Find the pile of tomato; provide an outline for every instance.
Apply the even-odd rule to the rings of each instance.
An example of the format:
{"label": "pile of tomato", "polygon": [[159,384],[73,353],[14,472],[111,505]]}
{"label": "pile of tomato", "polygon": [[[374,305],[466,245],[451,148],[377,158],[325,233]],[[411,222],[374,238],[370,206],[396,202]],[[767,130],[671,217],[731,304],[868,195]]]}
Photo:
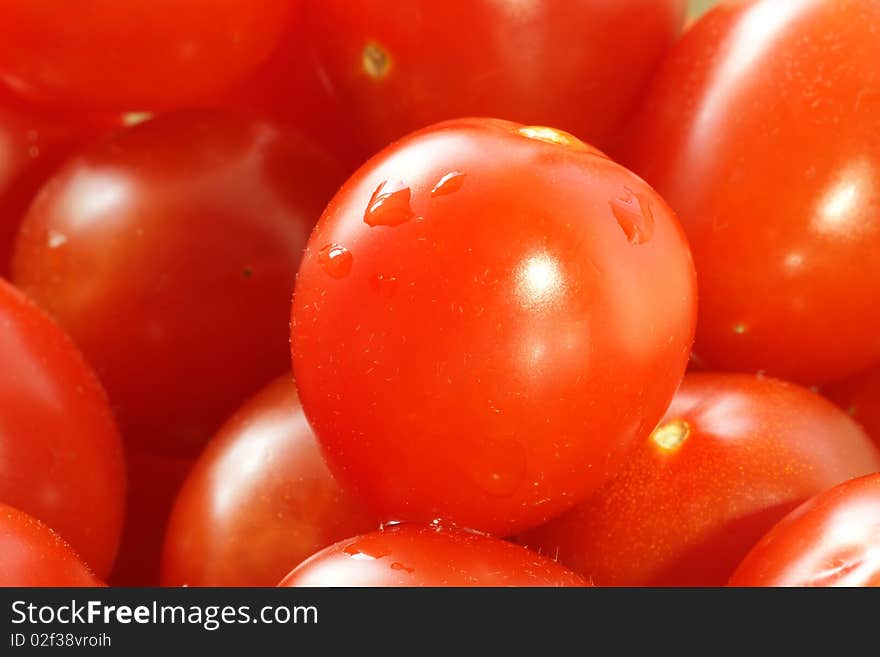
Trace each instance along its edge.
{"label": "pile of tomato", "polygon": [[686,27],[686,0],[410,0],[177,0],[171,13],[161,1],[85,0],[73,11],[51,0],[7,0],[0,9],[0,409],[0,585],[335,586],[879,586],[880,570],[880,0],[750,0],[722,3]]}

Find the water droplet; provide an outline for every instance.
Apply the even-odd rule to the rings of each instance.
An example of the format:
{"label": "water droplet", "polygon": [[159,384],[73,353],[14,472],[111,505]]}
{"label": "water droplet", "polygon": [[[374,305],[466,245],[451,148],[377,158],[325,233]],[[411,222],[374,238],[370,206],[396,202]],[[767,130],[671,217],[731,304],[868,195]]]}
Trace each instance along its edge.
{"label": "water droplet", "polygon": [[64,234],[55,230],[50,229],[48,233],[47,244],[50,249],[55,249],[60,247],[64,245],[68,240],[67,236]]}
{"label": "water droplet", "polygon": [[371,42],[366,44],[362,52],[362,66],[365,72],[372,78],[377,80],[385,77],[389,73],[391,66],[391,58],[387,51],[381,46],[375,42]]}
{"label": "water droplet", "polygon": [[745,323],[739,323],[733,326],[733,332],[738,335],[742,335],[746,333],[748,329]]}
{"label": "water droplet", "polygon": [[334,278],[341,279],[348,275],[352,267],[353,257],[351,253],[345,247],[335,244],[328,244],[319,251],[318,256],[318,262],[324,271]]}
{"label": "water droplet", "polygon": [[377,187],[372,196],[364,215],[364,222],[372,227],[379,226],[396,226],[411,220],[414,214],[410,205],[411,189],[399,180],[386,180]]}
{"label": "water droplet", "polygon": [[150,120],[153,118],[153,114],[149,112],[129,112],[122,115],[122,122],[126,127],[131,127]]}
{"label": "water droplet", "polygon": [[[510,495],[518,488],[525,478],[526,470],[526,453],[524,447],[518,442],[511,440],[491,440],[475,442],[471,445],[471,454],[468,464],[469,475],[473,482],[488,494],[501,497]],[[498,413],[498,409],[494,408],[493,412]]]}
{"label": "water droplet", "polygon": [[443,176],[435,185],[431,192],[432,197],[451,194],[459,190],[463,185],[465,174],[458,171],[452,171]]}
{"label": "water droplet", "polygon": [[380,295],[386,298],[390,298],[395,295],[398,285],[398,278],[391,276],[378,274],[372,279],[373,286]]}
{"label": "water droplet", "polygon": [[648,242],[652,238],[654,227],[654,218],[650,203],[646,196],[637,193],[625,186],[623,194],[612,200],[609,204],[613,214],[630,243],[636,245]]}
{"label": "water droplet", "polygon": [[354,559],[359,560],[377,560],[389,555],[390,551],[383,536],[368,536],[357,539],[343,549],[343,551]]}
{"label": "water droplet", "polygon": [[598,154],[604,155],[586,144],[575,136],[565,131],[550,127],[544,126],[524,126],[517,130],[518,134],[527,138],[567,147],[579,151],[594,151]]}
{"label": "water droplet", "polygon": [[403,564],[399,562],[393,562],[389,567],[394,570],[404,571],[408,573],[414,572],[414,568],[408,567]]}

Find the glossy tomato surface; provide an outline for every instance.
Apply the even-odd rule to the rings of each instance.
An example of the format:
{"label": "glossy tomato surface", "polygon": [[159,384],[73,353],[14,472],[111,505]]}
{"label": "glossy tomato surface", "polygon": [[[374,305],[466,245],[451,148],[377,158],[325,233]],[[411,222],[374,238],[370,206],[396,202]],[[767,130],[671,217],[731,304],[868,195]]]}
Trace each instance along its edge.
{"label": "glossy tomato surface", "polygon": [[26,216],[17,244],[13,267],[14,281],[56,317],[83,350],[105,384],[127,442],[145,451],[194,455],[242,401],[289,366],[287,330],[295,272],[309,232],[339,180],[338,168],[305,140],[274,124],[215,113],[169,114],[119,133],[71,161],[41,194]]}
{"label": "glossy tomato surface", "polygon": [[306,0],[306,17],[312,48],[333,90],[352,113],[365,145],[373,152],[407,133],[439,121],[466,116],[492,116],[562,128],[589,142],[602,146],[630,110],[660,59],[682,30],[686,0],[629,0],[620,3],[603,0],[531,0],[527,2],[499,2],[495,0],[396,1]]}
{"label": "glossy tomato surface", "polygon": [[774,527],[750,552],[730,581],[731,586],[743,586],[880,587],[880,473],[844,483],[809,500]]}
{"label": "glossy tomato surface", "polygon": [[527,545],[551,555],[600,586],[723,586],[749,549],[779,520],[808,498],[846,480],[880,470],[880,452],[848,416],[826,400],[799,386],[749,375],[693,374],[687,376],[660,425],[649,437],[644,438],[619,475],[588,500],[569,513],[522,538]]}
{"label": "glossy tomato surface", "polygon": [[631,442],[648,434],[663,413],[686,367],[695,316],[695,282],[689,252],[680,228],[664,202],[640,179],[566,133],[491,119],[466,119],[440,124],[402,140],[363,166],[335,196],[312,235],[298,277],[293,314],[292,348],[295,376],[303,405],[333,472],[383,519],[428,523],[435,519],[502,535],[525,529],[564,511],[595,489],[615,467]]}
{"label": "glossy tomato surface", "polygon": [[48,527],[31,516],[5,504],[0,503],[0,587],[95,587],[103,585],[68,544]]}
{"label": "glossy tomato surface", "polygon": [[97,574],[104,576],[108,572],[115,556],[122,526],[125,489],[125,476],[121,442],[106,396],[95,375],[69,338],[41,311],[12,286],[0,278],[0,456],[0,502],[14,506],[48,524],[69,542]]}
{"label": "glossy tomato surface", "polygon": [[175,504],[167,532],[163,562],[162,583],[171,586],[274,586],[296,565],[319,550],[339,540],[377,528],[379,523],[362,509],[341,490],[324,463],[315,438],[303,414],[292,378],[286,374],[265,388],[228,421],[199,458]]}
{"label": "glossy tomato surface", "polygon": [[295,569],[282,580],[280,587],[553,587],[585,586],[588,582],[554,561],[511,543],[472,532],[414,525],[400,525],[386,528],[381,531],[343,540],[321,551]]}
{"label": "glossy tomato surface", "polygon": [[695,350],[710,369],[760,372],[817,385],[848,376],[880,361],[880,228],[880,38],[880,3],[861,0],[750,1],[724,3],[709,12],[678,42],[662,66],[620,151],[624,162],[654,186],[678,214],[688,234],[700,281],[700,313]]}
{"label": "glossy tomato surface", "polygon": [[198,0],[83,0],[73,7],[57,0],[8,0],[3,3],[0,24],[0,80],[26,98],[48,104],[118,110],[147,110],[180,107],[196,102],[230,86],[269,55],[297,3],[291,0],[213,0],[209,3]]}
{"label": "glossy tomato surface", "polygon": [[822,388],[822,393],[831,399],[852,416],[880,446],[880,367],[876,367],[858,375]]}

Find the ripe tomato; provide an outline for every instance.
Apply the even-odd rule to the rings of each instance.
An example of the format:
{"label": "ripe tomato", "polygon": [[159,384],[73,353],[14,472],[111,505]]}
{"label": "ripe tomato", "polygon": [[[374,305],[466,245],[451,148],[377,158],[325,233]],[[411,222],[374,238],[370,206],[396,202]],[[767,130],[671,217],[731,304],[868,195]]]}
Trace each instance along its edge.
{"label": "ripe tomato", "polygon": [[660,58],[677,37],[685,19],[686,0],[629,0],[620,3],[603,0],[532,0],[528,2],[499,2],[495,0],[429,0],[353,2],[349,0],[312,0],[306,3],[306,20],[313,50],[336,95],[351,109],[366,147],[373,152],[409,132],[442,120],[475,115],[498,116],[522,122],[556,126],[602,146],[631,108]]}
{"label": "ripe tomato", "polygon": [[0,279],[0,454],[0,500],[38,518],[51,526],[72,545],[99,576],[106,576],[114,559],[122,526],[125,484],[125,477],[121,442],[104,392],[94,374],[68,337],[47,317],[12,286]]}
{"label": "ripe tomato", "polygon": [[880,447],[880,366],[872,369],[840,382],[823,387],[822,392],[845,410],[859,423]]}
{"label": "ripe tomato", "polygon": [[293,314],[292,348],[295,376],[305,410],[334,473],[384,519],[429,523],[434,519],[503,535],[534,526],[567,509],[595,489],[615,467],[631,442],[650,431],[662,415],[685,369],[695,319],[695,281],[687,245],[676,220],[663,201],[640,179],[566,133],[491,119],[466,119],[439,124],[399,142],[370,161],[343,186],[313,232],[298,277]]}
{"label": "ripe tomato", "polygon": [[52,113],[26,106],[0,91],[0,276],[7,276],[13,241],[21,219],[32,199],[42,184],[61,164],[73,150],[98,133],[101,127],[100,121]]}
{"label": "ripe tomato", "polygon": [[172,586],[273,586],[296,565],[315,552],[343,538],[376,528],[379,524],[343,493],[326,467],[313,434],[300,408],[292,378],[286,374],[264,389],[233,416],[203,452],[174,505],[166,537],[161,583]]}
{"label": "ripe tomato", "polygon": [[470,532],[412,525],[390,526],[381,531],[343,540],[321,551],[290,572],[279,584],[284,587],[552,587],[586,586],[588,582],[555,562],[509,542]]}
{"label": "ripe tomato", "polygon": [[294,276],[308,233],[339,181],[338,169],[306,142],[276,125],[212,113],[183,113],[164,116],[119,133],[70,162],[30,208],[18,240],[13,265],[13,280],[59,320],[93,363],[106,386],[127,442],[147,451],[193,455],[245,398],[288,366],[287,327]]}
{"label": "ripe tomato", "polygon": [[103,585],[64,540],[43,523],[15,508],[0,503],[0,587],[95,587]]}
{"label": "ripe tomato", "polygon": [[272,50],[296,4],[290,0],[214,0],[210,3],[194,0],[81,0],[73,12],[55,0],[5,0],[0,11],[0,79],[20,94],[33,100],[60,105],[120,110],[148,110],[181,107],[211,96],[254,69]]}
{"label": "ripe tomato", "polygon": [[687,231],[700,278],[700,313],[695,350],[712,369],[766,372],[813,385],[843,378],[880,360],[880,208],[880,3],[857,0],[751,1],[724,3],[707,14],[677,44],[661,68],[621,149],[623,161],[648,180],[677,212]]}
{"label": "ripe tomato", "polygon": [[569,513],[522,538],[525,543],[548,554],[602,586],[722,586],[746,553],[770,527],[796,506],[817,493],[853,477],[880,470],[880,453],[852,420],[828,401],[795,385],[748,375],[692,374],[687,376],[661,424],[640,445],[620,473],[593,497]]}
{"label": "ripe tomato", "polygon": [[809,500],[775,526],[751,551],[730,580],[730,586],[759,586],[770,587],[797,586],[880,587],[880,474],[874,474],[844,483]]}

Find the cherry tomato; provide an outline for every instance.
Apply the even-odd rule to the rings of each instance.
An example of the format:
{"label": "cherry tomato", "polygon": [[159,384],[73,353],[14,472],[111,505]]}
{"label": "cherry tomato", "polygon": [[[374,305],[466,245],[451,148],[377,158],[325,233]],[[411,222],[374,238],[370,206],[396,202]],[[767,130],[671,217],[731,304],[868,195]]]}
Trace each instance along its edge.
{"label": "cherry tomato", "polygon": [[723,3],[708,13],[678,42],[662,66],[620,150],[623,161],[648,180],[678,213],[688,234],[700,281],[700,312],[695,350],[708,366],[717,370],[760,371],[809,384],[821,384],[851,375],[880,360],[880,208],[880,7],[880,3],[861,0],[748,1]]}
{"label": "cherry tomato", "polygon": [[0,276],[7,276],[14,238],[20,222],[36,192],[44,182],[74,150],[99,132],[99,122],[68,115],[53,114],[27,106],[0,92]]}
{"label": "cherry tomato", "polygon": [[129,449],[126,458],[128,481],[128,493],[126,501],[126,516],[118,555],[109,579],[110,586],[158,586],[160,582],[160,568],[163,540],[168,520],[176,497],[194,463],[193,458],[170,456]]}
{"label": "cherry tomato", "polygon": [[872,369],[840,382],[822,388],[822,392],[845,410],[859,423],[880,447],[880,366]]}
{"label": "cherry tomato", "polygon": [[751,551],[730,580],[730,586],[760,586],[769,587],[796,586],[880,587],[880,473],[844,483],[809,500],[775,526]]}
{"label": "cherry tomato", "polygon": [[0,587],[96,587],[104,585],[62,538],[41,522],[16,508],[0,503]]}
{"label": "cherry tomato", "polygon": [[565,132],[490,119],[464,119],[431,127],[393,145],[358,171],[332,201],[312,235],[298,275],[293,314],[292,349],[295,375],[303,406],[335,475],[383,519],[430,523],[433,519],[502,535],[535,526],[585,498],[614,470],[630,443],[651,431],[674,393],[687,363],[695,316],[695,281],[687,245],[676,220],[663,201],[640,179]]}
{"label": "cherry tomato", "polygon": [[203,452],[175,503],[166,537],[162,581],[167,586],[273,586],[296,565],[319,550],[339,540],[376,528],[379,524],[343,493],[326,467],[313,434],[302,412],[292,378],[286,374],[264,389],[233,416]]}
{"label": "cherry tomato", "polygon": [[73,10],[58,0],[7,0],[3,3],[0,24],[0,79],[24,97],[49,104],[119,110],[151,110],[186,106],[225,89],[259,65],[271,52],[296,4],[290,0],[213,0],[209,3],[191,0],[81,0]]}
{"label": "cherry tomato", "polygon": [[552,125],[602,146],[628,112],[662,56],[681,31],[685,15],[686,0],[629,0],[620,3],[603,0],[531,0],[527,2],[499,2],[495,0],[429,0],[353,2],[349,0],[312,0],[305,3],[307,27],[319,63],[340,100],[351,109],[365,146],[373,152],[411,131],[442,120],[475,115],[498,116],[522,122]]}
{"label": "cherry tomato", "polygon": [[640,445],[616,478],[576,509],[523,537],[523,542],[548,554],[602,586],[719,586],[724,585],[742,558],[767,530],[804,500],[850,478],[880,470],[880,452],[849,417],[825,399],[793,384],[747,375],[725,374],[692,374],[687,376],[661,424]]}
{"label": "cherry tomato", "polygon": [[288,367],[287,326],[295,272],[310,230],[339,181],[338,169],[306,141],[273,124],[212,113],[183,113],[164,116],[119,133],[70,162],[43,191],[25,218],[14,255],[13,280],[59,320],[93,363],[106,386],[127,442],[145,451],[193,455],[245,398]]}
{"label": "cherry tomato", "polygon": [[99,576],[107,575],[117,549],[123,517],[125,477],[121,442],[104,392],[94,374],[68,337],[45,315],[12,286],[0,279],[0,442],[0,500],[38,518],[51,526],[72,545]]}
{"label": "cherry tomato", "polygon": [[341,541],[319,552],[288,574],[279,585],[285,587],[552,587],[587,586],[584,579],[553,561],[512,543],[471,532],[413,525],[398,525],[376,532]]}

